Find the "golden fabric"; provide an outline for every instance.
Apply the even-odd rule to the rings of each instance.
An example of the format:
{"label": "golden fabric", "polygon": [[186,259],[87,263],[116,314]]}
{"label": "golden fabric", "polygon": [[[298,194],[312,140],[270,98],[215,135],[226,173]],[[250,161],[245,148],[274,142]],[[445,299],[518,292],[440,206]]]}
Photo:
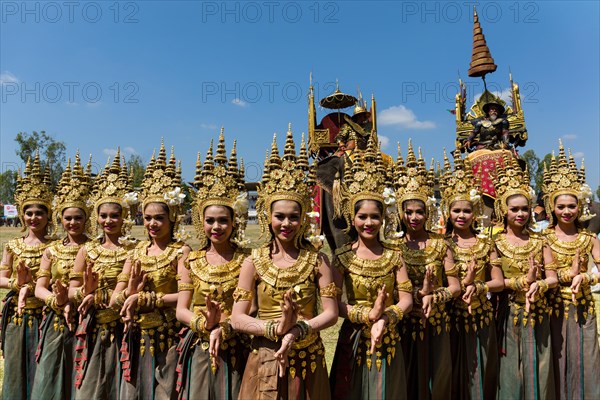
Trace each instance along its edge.
{"label": "golden fabric", "polygon": [[389,247],[384,247],[384,250],[380,258],[376,260],[367,260],[358,258],[352,250],[351,245],[346,245],[336,252],[337,260],[341,264],[347,295],[349,305],[359,305],[372,307],[375,300],[377,298],[379,289],[385,284],[388,295],[386,302],[386,307],[394,304],[394,289],[396,286],[396,268],[401,267],[401,262],[402,258],[400,252]]}
{"label": "golden fabric", "polygon": [[315,280],[318,272],[318,252],[309,250],[301,250],[297,260],[293,265],[287,268],[280,268],[274,265],[271,258],[269,246],[252,250],[252,258],[257,275],[258,318],[263,320],[278,319],[282,316],[280,303],[283,299],[284,293],[293,288],[296,301],[300,307],[299,314],[306,320],[311,319],[316,311],[316,303],[318,286]]}
{"label": "golden fabric", "polygon": [[45,250],[51,243],[44,243],[31,246],[26,244],[23,238],[16,238],[11,240],[5,245],[5,249],[13,255],[13,261],[12,270],[16,277],[16,269],[20,262],[20,261],[24,261],[29,268],[30,268],[34,283],[34,286],[37,279],[37,275],[43,254]]}
{"label": "golden fabric", "polygon": [[55,241],[48,248],[50,255],[52,280],[55,281],[60,279],[63,284],[67,284],[71,277],[70,275],[72,271],[77,253],[83,245],[69,245],[65,246],[61,241]]}
{"label": "golden fabric", "polygon": [[[453,240],[448,240],[448,243],[453,252],[455,265],[458,270],[458,279],[462,282],[466,275],[468,265],[474,257],[476,264],[475,269],[475,281],[486,282],[486,273],[488,272],[490,259],[489,255],[492,248],[492,243],[490,239],[486,238],[477,238],[476,244],[469,248],[461,248]],[[471,303],[471,309],[473,310],[481,306],[481,304],[487,302],[486,294],[483,293],[479,296],[472,296]],[[462,299],[463,292],[459,297],[454,300],[454,305],[464,310],[468,309],[468,305]]]}
{"label": "golden fabric", "polygon": [[206,307],[205,300],[206,295],[210,294],[213,301],[219,302],[227,315],[231,314],[234,299],[233,295],[238,283],[241,266],[245,258],[249,256],[249,250],[238,248],[229,262],[219,265],[211,265],[206,259],[206,250],[195,251],[190,253],[186,266],[189,270],[191,279],[194,286],[194,291],[192,303],[195,306]]}
{"label": "golden fabric", "polygon": [[[429,233],[429,239],[427,245],[424,249],[410,249],[404,240],[396,242],[406,263],[408,275],[413,284],[415,291],[420,289],[422,286],[427,266],[432,266],[434,270],[434,287],[443,287],[443,279],[445,274],[443,261],[446,256],[448,248],[448,244],[443,236],[438,234]],[[403,329],[412,329],[412,337],[414,341],[417,337],[423,339],[425,324],[423,318],[423,313],[420,305],[421,300],[414,297],[414,306],[410,313],[410,324],[403,324]],[[449,329],[449,317],[445,310],[445,303],[432,304],[431,314],[427,322],[434,327],[434,331],[438,334]]]}
{"label": "golden fabric", "polygon": [[131,257],[133,263],[140,260],[142,271],[146,272],[148,279],[146,285],[148,290],[168,294],[177,292],[176,270],[177,268],[176,264],[182,253],[183,242],[171,242],[161,254],[154,256],[147,255],[147,250],[151,243],[150,241],[143,241],[138,244],[133,251]]}
{"label": "golden fabric", "polygon": [[[594,234],[586,230],[579,231],[576,239],[572,241],[566,242],[559,239],[556,235],[554,229],[545,229],[543,234],[551,250],[554,263],[559,277],[566,277],[566,279],[559,279],[559,287],[551,293],[551,298],[556,313],[563,305],[567,310],[566,315],[568,315],[568,307],[572,304],[570,269],[577,250],[582,258],[580,265],[580,273],[584,273],[588,271],[589,256],[593,247],[593,242]],[[594,314],[595,310],[595,306],[589,285],[581,285],[580,291],[577,295],[578,303],[585,308],[584,312]]]}
{"label": "golden fabric", "polygon": [[[117,283],[117,277],[122,271],[125,262],[131,249],[131,246],[118,247],[115,249],[108,249],[103,247],[101,242],[97,241],[91,241],[84,244],[87,252],[87,261],[93,263],[93,271],[97,273],[99,278],[98,290],[105,290],[109,299]],[[111,309],[97,311],[96,318],[98,323],[108,323],[120,318],[119,312]]]}

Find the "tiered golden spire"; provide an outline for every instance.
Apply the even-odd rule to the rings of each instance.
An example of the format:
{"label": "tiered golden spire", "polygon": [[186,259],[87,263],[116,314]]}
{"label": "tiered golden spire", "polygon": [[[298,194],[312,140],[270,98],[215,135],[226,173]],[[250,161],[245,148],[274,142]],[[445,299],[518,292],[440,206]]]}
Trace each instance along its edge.
{"label": "tiered golden spire", "polygon": [[476,10],[474,9],[473,43],[473,48],[470,66],[467,74],[471,77],[481,77],[485,79],[485,74],[495,72],[497,68],[495,64],[488,47],[479,20]]}

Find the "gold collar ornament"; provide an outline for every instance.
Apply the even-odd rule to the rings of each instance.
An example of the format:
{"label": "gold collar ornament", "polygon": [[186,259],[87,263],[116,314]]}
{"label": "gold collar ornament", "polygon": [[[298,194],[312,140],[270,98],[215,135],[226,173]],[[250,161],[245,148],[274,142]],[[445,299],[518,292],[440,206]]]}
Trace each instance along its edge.
{"label": "gold collar ornament", "polygon": [[276,135],[274,135],[270,155],[267,153],[262,179],[257,188],[258,198],[256,203],[257,215],[261,233],[260,238],[270,242],[273,238],[270,230],[271,214],[271,205],[278,200],[289,200],[297,202],[301,208],[301,225],[298,233],[295,238],[295,242],[298,248],[305,248],[303,241],[310,225],[309,214],[312,210],[310,196],[315,184],[314,168],[309,168],[307,148],[303,135],[298,157],[296,155],[295,146],[290,124],[288,128],[284,150],[284,155],[280,158],[277,146]]}
{"label": "gold collar ornament", "polygon": [[79,208],[86,214],[85,232],[90,234],[90,224],[91,210],[88,204],[88,198],[90,194],[92,184],[91,179],[91,155],[85,170],[83,170],[79,153],[77,152],[72,170],[71,167],[71,160],[69,160],[56,189],[57,193],[54,197],[53,204],[54,215],[53,220],[56,224],[55,234],[61,224],[62,214],[68,208]]}
{"label": "gold collar ornament", "polygon": [[[494,205],[494,211],[497,219],[502,225],[508,211],[507,202],[508,198],[515,195],[521,195],[526,198],[530,207],[532,206],[532,201],[535,196],[535,192],[530,185],[530,180],[529,171],[521,169],[515,157],[504,154],[502,165],[496,165],[497,174],[495,184],[496,192],[497,196]],[[533,220],[532,213],[530,213],[529,224],[531,225]]]}
{"label": "gold collar ornament", "polygon": [[178,228],[183,215],[183,209],[182,205],[186,196],[182,193],[181,172],[181,164],[177,162],[174,153],[174,147],[171,148],[171,154],[167,163],[166,152],[163,139],[161,143],[157,159],[153,154],[146,168],[141,188],[142,213],[148,204],[153,203],[162,203],[168,206],[168,218],[173,226],[174,238],[178,241],[184,241],[188,236],[183,229],[179,230]]}
{"label": "gold collar ornament", "polygon": [[454,168],[452,168],[445,149],[444,152],[444,169],[440,176],[439,183],[442,198],[440,203],[440,207],[444,221],[450,220],[450,210],[453,203],[457,201],[467,201],[471,203],[473,211],[473,216],[476,223],[474,227],[481,234],[483,227],[483,219],[487,218],[484,213],[482,194],[477,188],[480,187],[477,183],[473,175],[471,166],[468,158],[462,159],[460,150],[456,149],[453,154],[454,158]]}
{"label": "gold collar ornament", "polygon": [[571,195],[577,199],[579,204],[579,213],[578,217],[580,221],[587,221],[596,215],[590,213],[589,204],[591,202],[592,192],[590,187],[586,183],[584,162],[582,158],[581,169],[577,169],[574,158],[569,148],[569,157],[568,162],[562,142],[563,141],[559,141],[559,154],[557,159],[553,153],[549,168],[544,163],[544,169],[542,190],[544,194],[544,204],[549,216],[550,224],[553,223],[552,211],[557,197],[561,195]]}
{"label": "gold collar ornament", "polygon": [[227,161],[224,133],[225,129],[221,128],[216,155],[213,161],[213,145],[212,140],[203,166],[200,160],[200,153],[198,153],[194,183],[196,190],[194,197],[194,210],[192,217],[197,236],[200,240],[200,248],[204,249],[208,244],[208,239],[204,232],[204,211],[207,207],[215,205],[229,207],[233,212],[234,219],[233,223],[234,229],[231,236],[231,241],[241,246],[247,244],[244,234],[248,217],[249,202],[245,187],[243,161],[241,161],[241,165],[238,169],[236,146],[236,140],[233,144],[229,159]]}
{"label": "gold collar ornament", "polygon": [[[398,146],[398,158],[395,166],[394,177],[394,183],[400,219],[403,219],[403,210],[402,206],[405,201],[412,200],[420,200],[425,204],[427,216],[426,230],[436,229],[439,219],[438,211],[434,194],[434,186],[435,174],[433,168],[433,159],[429,171],[426,169],[420,147],[418,151],[419,157],[416,159],[411,140],[409,139],[406,165],[401,154],[400,146]],[[401,236],[404,232],[399,232]]]}
{"label": "gold collar ornament", "polygon": [[138,194],[132,190],[125,160],[121,163],[120,149],[118,149],[111,164],[107,163],[102,173],[95,179],[93,190],[88,200],[88,205],[92,210],[90,223],[94,232],[95,237],[99,234],[98,229],[98,209],[102,204],[111,203],[118,204],[122,209],[123,224],[122,231],[122,237],[118,239],[121,244],[133,243],[137,241],[129,236],[131,228],[135,222],[131,218],[130,212],[132,207],[138,203]]}
{"label": "gold collar ornament", "polygon": [[26,231],[26,226],[23,218],[26,206],[33,205],[42,205],[47,208],[48,216],[48,221],[47,232],[53,232],[52,221],[52,202],[53,196],[50,178],[50,172],[48,166],[43,173],[41,169],[39,150],[35,156],[34,160],[28,159],[24,173],[17,176],[17,183],[14,197],[22,227],[22,231]]}
{"label": "gold collar ornament", "polygon": [[366,150],[355,150],[351,167],[347,157],[343,177],[337,176],[333,185],[334,209],[334,217],[345,217],[348,228],[344,229],[347,233],[351,229],[355,214],[355,205],[362,200],[373,200],[382,204],[384,211],[385,224],[382,232],[386,235],[396,231],[398,225],[395,193],[392,187],[392,172],[384,166],[381,151],[371,138],[369,138]]}

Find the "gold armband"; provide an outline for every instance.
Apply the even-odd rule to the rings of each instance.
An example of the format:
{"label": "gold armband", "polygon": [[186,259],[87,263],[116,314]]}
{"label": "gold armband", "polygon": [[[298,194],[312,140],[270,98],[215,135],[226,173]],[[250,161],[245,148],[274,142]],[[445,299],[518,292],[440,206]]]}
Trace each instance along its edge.
{"label": "gold armband", "polygon": [[458,269],[456,264],[454,264],[452,268],[449,270],[445,270],[445,272],[446,276],[457,277],[458,277]]}
{"label": "gold armband", "polygon": [[3,263],[1,264],[0,265],[0,271],[11,271],[12,269],[12,267],[10,265]]}
{"label": "gold armband", "polygon": [[410,279],[403,282],[398,283],[397,288],[398,291],[400,291],[412,294],[413,290],[413,286],[411,281]]}
{"label": "gold armband", "polygon": [[544,269],[547,270],[557,270],[558,264],[556,261],[554,261],[550,263],[544,265]]}
{"label": "gold armband", "polygon": [[234,291],[232,296],[235,302],[246,301],[251,301],[253,297],[253,295],[252,291],[244,289],[238,286]]}
{"label": "gold armband", "polygon": [[84,271],[77,272],[73,271],[69,273],[69,278],[72,279],[79,279],[83,278],[84,273],[82,272]]}
{"label": "gold armband", "polygon": [[319,292],[322,298],[323,297],[336,298],[338,294],[341,294],[337,291],[341,291],[342,290],[338,289],[334,282],[332,282],[322,288],[320,288]]}
{"label": "gold armband", "polygon": [[52,274],[51,271],[44,269],[39,269],[36,274],[38,279],[44,277],[52,278]]}
{"label": "gold armband", "polygon": [[502,260],[500,259],[495,259],[490,261],[490,265],[493,267],[501,267],[502,265]]}
{"label": "gold armband", "polygon": [[117,282],[123,282],[128,283],[130,279],[130,274],[126,273],[119,273],[117,277]]}
{"label": "gold armband", "polygon": [[191,291],[193,292],[195,288],[194,289],[194,285],[190,283],[178,282],[178,292],[187,291]]}

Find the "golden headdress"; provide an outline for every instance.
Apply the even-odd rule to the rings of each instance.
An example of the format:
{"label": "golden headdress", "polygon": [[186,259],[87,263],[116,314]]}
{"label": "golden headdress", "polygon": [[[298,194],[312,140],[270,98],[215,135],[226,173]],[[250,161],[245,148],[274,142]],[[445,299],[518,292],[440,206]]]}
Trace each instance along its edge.
{"label": "golden headdress", "polygon": [[[40,162],[39,152],[37,152],[32,163],[30,158],[26,164],[25,172],[17,177],[17,185],[14,197],[17,208],[20,221],[24,231],[26,228],[23,218],[25,207],[29,205],[42,205],[46,207],[48,212],[48,224],[52,224],[51,218],[52,212],[52,203],[53,195],[51,187],[50,172],[48,167],[42,173]],[[50,225],[46,231],[52,232]]]}
{"label": "golden headdress", "polygon": [[98,231],[97,223],[98,217],[98,209],[102,204],[113,203],[120,205],[122,209],[122,213],[124,221],[122,232],[126,236],[134,222],[129,219],[131,206],[137,203],[137,193],[133,193],[132,191],[125,161],[121,164],[120,148],[114,157],[112,164],[107,163],[101,175],[96,178],[93,189],[88,201],[89,206],[92,207],[91,220],[91,225],[97,235]]}
{"label": "golden headdress", "polygon": [[[497,173],[495,182],[496,198],[494,205],[494,211],[497,219],[502,222],[508,212],[507,203],[508,198],[514,195],[523,195],[527,200],[530,206],[532,206],[532,201],[535,195],[534,191],[530,185],[530,177],[528,171],[521,169],[515,157],[504,154],[502,165],[497,165],[496,169]],[[530,224],[534,219],[530,217]]]}
{"label": "golden headdress", "polygon": [[407,157],[405,164],[398,145],[398,157],[395,168],[394,177],[394,183],[400,218],[403,219],[403,210],[402,206],[405,201],[412,200],[420,200],[426,205],[427,219],[426,229],[431,229],[438,223],[438,212],[434,195],[434,185],[435,175],[433,169],[433,160],[429,171],[427,170],[421,153],[421,149],[419,147],[419,158],[416,159],[411,140],[409,140]]}
{"label": "golden headdress", "polygon": [[345,217],[348,227],[346,231],[350,230],[355,214],[355,205],[362,200],[372,200],[380,202],[384,208],[384,216],[388,216],[390,210],[395,212],[395,197],[391,182],[391,171],[387,171],[383,163],[380,149],[376,147],[372,139],[369,139],[366,150],[362,151],[357,149],[351,166],[347,164],[343,176],[335,179],[333,189],[335,217]]}
{"label": "golden headdress", "polygon": [[244,235],[245,227],[247,222],[249,205],[245,188],[243,166],[238,169],[236,146],[236,141],[233,142],[229,160],[227,161],[224,134],[225,129],[221,128],[216,155],[213,162],[213,143],[211,142],[203,167],[201,162],[199,152],[196,167],[196,174],[194,178],[194,185],[197,190],[194,196],[194,211],[192,215],[193,221],[200,243],[200,248],[204,248],[208,243],[208,239],[204,233],[204,211],[207,207],[215,205],[228,207],[233,211],[234,221],[234,230],[230,239],[240,245],[245,244]]}
{"label": "golden headdress", "polygon": [[87,201],[91,190],[91,155],[85,172],[82,167],[79,152],[77,152],[72,170],[71,169],[71,160],[69,159],[66,167],[57,186],[57,191],[53,201],[54,219],[58,226],[65,209],[74,207],[83,210],[86,215],[86,231],[89,230],[91,211]]}
{"label": "golden headdress", "polygon": [[[147,165],[141,187],[142,213],[148,204],[153,203],[162,203],[167,205],[169,211],[168,216],[169,220],[173,225],[173,232],[178,232],[178,228],[183,212],[182,205],[186,195],[182,193],[181,172],[181,168],[175,157],[173,146],[171,149],[171,155],[167,162],[165,146],[162,139],[158,156],[155,160],[154,153]],[[178,238],[183,239],[186,232],[180,232]]]}
{"label": "golden headdress", "polygon": [[295,239],[298,246],[302,246],[302,240],[310,225],[308,213],[312,211],[310,196],[315,184],[314,175],[309,173],[309,168],[306,144],[303,136],[299,154],[297,157],[290,124],[288,128],[284,150],[284,155],[280,159],[275,135],[274,134],[270,157],[267,153],[262,180],[257,186],[258,198],[256,205],[257,215],[261,232],[261,238],[266,238],[268,242],[272,239],[269,227],[271,220],[271,205],[278,200],[289,200],[297,202],[301,208],[301,225],[300,230]]}
{"label": "golden headdress", "polygon": [[463,159],[458,148],[454,153],[454,169],[451,168],[450,162],[444,149],[444,170],[440,177],[439,181],[442,200],[440,206],[444,220],[448,220],[450,216],[450,207],[454,202],[463,200],[468,201],[472,204],[475,220],[480,220],[484,217],[483,202],[481,196],[481,192],[477,189],[478,185],[473,175],[471,166],[468,159]]}
{"label": "golden headdress", "polygon": [[550,219],[551,224],[553,218],[551,212],[554,208],[556,198],[561,195],[571,195],[578,199],[580,214],[579,218],[584,221],[594,217],[590,213],[588,206],[592,195],[591,188],[586,184],[585,177],[585,169],[583,159],[580,170],[577,169],[574,158],[569,149],[569,158],[568,162],[562,142],[563,141],[559,141],[559,151],[558,160],[553,154],[549,168],[544,163],[544,169],[542,190],[544,194],[544,203]]}

